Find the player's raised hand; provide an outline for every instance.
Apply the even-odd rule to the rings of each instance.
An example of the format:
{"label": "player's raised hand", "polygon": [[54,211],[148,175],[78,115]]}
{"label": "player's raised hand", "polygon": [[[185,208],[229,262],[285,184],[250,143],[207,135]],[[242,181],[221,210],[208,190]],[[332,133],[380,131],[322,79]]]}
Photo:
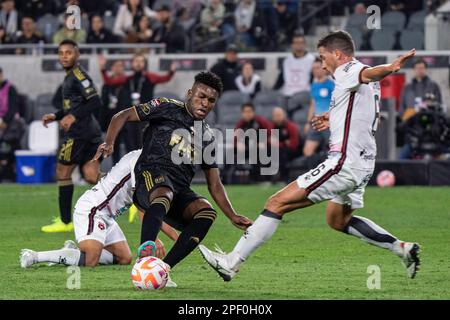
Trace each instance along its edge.
{"label": "player's raised hand", "polygon": [[45,127],[48,128],[48,124],[56,120],[56,118],[55,114],[45,114],[42,118],[42,122]]}
{"label": "player's raised hand", "polygon": [[404,54],[400,56],[391,63],[391,68],[392,72],[395,72],[401,69],[407,60],[411,59],[415,54],[416,53],[416,49],[411,49],[411,50]]}
{"label": "player's raised hand", "polygon": [[245,230],[253,224],[253,221],[248,218],[244,216],[239,215],[235,215],[230,218],[230,219],[233,225],[240,229]]}
{"label": "player's raised hand", "polygon": [[105,70],[107,62],[106,58],[103,55],[99,54],[97,58],[98,59],[98,63],[100,70]]}
{"label": "player's raised hand", "polygon": [[107,157],[113,153],[114,149],[113,145],[109,145],[105,143],[100,144],[99,146],[96,153],[91,161],[97,161],[102,155],[106,158]]}
{"label": "player's raised hand", "polygon": [[319,115],[313,116],[311,120],[311,124],[313,128],[314,129],[318,131],[323,131],[329,128],[329,113],[327,112]]}

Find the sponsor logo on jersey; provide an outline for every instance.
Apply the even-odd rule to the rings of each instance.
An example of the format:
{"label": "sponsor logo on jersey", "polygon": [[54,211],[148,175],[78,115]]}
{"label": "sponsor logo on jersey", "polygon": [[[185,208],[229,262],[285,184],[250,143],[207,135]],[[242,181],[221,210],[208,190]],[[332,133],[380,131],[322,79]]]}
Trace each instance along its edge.
{"label": "sponsor logo on jersey", "polygon": [[98,227],[100,230],[104,230],[106,227],[104,223],[100,222],[98,223]]}
{"label": "sponsor logo on jersey", "polygon": [[84,79],[81,83],[84,88],[88,88],[90,86],[90,82],[87,78],[85,81]]}
{"label": "sponsor logo on jersey", "polygon": [[150,113],[150,106],[146,103],[142,104],[140,104],[139,107],[144,114],[147,115]]}
{"label": "sponsor logo on jersey", "polygon": [[160,99],[157,98],[152,100],[151,99],[150,104],[154,107],[155,107],[161,104],[161,103]]}
{"label": "sponsor logo on jersey", "polygon": [[360,157],[364,160],[368,161],[375,160],[375,155],[367,152],[364,148],[361,152],[360,150]]}
{"label": "sponsor logo on jersey", "polygon": [[352,61],[351,61],[345,66],[343,71],[347,73],[352,66],[356,64],[356,62]]}

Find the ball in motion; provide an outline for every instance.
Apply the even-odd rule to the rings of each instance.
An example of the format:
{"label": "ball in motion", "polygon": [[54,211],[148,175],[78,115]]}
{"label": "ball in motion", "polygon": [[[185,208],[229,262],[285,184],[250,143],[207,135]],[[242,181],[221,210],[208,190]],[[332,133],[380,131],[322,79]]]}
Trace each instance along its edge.
{"label": "ball in motion", "polygon": [[161,260],[153,256],[149,256],[138,259],[133,267],[131,275],[133,284],[136,288],[146,290],[152,290],[161,289],[165,287],[167,283],[168,279],[168,271],[165,263]]}
{"label": "ball in motion", "polygon": [[391,187],[395,185],[395,176],[392,171],[386,170],[382,170],[377,176],[377,185],[380,187]]}

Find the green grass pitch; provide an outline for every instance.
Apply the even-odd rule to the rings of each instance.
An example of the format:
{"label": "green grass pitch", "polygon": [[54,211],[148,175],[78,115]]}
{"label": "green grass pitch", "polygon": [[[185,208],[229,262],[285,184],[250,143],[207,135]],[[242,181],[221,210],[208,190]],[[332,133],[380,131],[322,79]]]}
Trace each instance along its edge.
{"label": "green grass pitch", "polygon": [[[50,222],[51,217],[57,215],[57,190],[55,185],[30,186],[10,185],[0,185],[0,274],[0,299],[348,299],[450,299],[450,188],[408,187],[396,187],[391,189],[367,188],[364,208],[359,214],[370,218],[400,238],[409,241],[418,241],[422,246],[422,268],[415,279],[408,279],[399,259],[388,251],[364,243],[358,239],[332,230],[325,223],[325,203],[289,214],[283,220],[275,236],[255,253],[244,265],[236,278],[230,283],[224,283],[202,259],[198,251],[194,252],[173,270],[172,277],[179,287],[157,291],[138,291],[133,288],[130,278],[131,266],[103,266],[93,269],[81,268],[81,289],[70,290],[65,287],[69,275],[65,266],[36,265],[28,269],[20,268],[18,259],[20,249],[48,250],[60,248],[65,240],[74,238],[74,234],[42,234],[39,227]],[[227,190],[232,201],[239,213],[255,218],[261,210],[266,199],[279,188],[264,186],[229,186]],[[221,213],[203,243],[209,247],[217,243],[226,251],[230,251],[242,232],[233,227]],[[126,215],[118,220],[127,237],[133,253],[138,246],[140,223],[129,224]],[[381,273],[381,288],[369,290],[366,283],[370,274],[366,272],[370,265],[379,265]],[[195,186],[195,190],[207,196],[205,186]],[[81,195],[85,188],[76,188],[75,199]],[[169,247],[172,243],[163,235],[163,242]]]}

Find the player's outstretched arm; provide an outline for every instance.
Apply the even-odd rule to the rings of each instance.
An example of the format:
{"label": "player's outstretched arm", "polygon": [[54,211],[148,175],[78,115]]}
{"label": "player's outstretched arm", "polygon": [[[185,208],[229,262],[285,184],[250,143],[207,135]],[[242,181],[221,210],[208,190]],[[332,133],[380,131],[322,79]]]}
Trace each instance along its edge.
{"label": "player's outstretched arm", "polygon": [[370,82],[379,81],[388,75],[392,73],[396,72],[401,69],[406,61],[410,59],[415,55],[416,51],[417,50],[413,49],[408,52],[400,56],[396,59],[390,64],[379,65],[374,67],[364,69],[361,73],[361,80],[366,83]]}
{"label": "player's outstretched arm", "polygon": [[118,134],[126,122],[133,122],[140,121],[136,111],[135,107],[131,107],[124,110],[118,113],[113,116],[107,130],[105,141],[104,143],[100,145],[93,159],[94,161],[99,159],[101,155],[107,157],[113,153],[113,147]]}
{"label": "player's outstretched arm", "polygon": [[209,191],[214,200],[225,215],[229,218],[233,225],[240,229],[244,230],[251,226],[253,222],[245,216],[238,215],[232,206],[225,189],[221,181],[220,176],[219,169],[215,168],[204,170],[206,178]]}

